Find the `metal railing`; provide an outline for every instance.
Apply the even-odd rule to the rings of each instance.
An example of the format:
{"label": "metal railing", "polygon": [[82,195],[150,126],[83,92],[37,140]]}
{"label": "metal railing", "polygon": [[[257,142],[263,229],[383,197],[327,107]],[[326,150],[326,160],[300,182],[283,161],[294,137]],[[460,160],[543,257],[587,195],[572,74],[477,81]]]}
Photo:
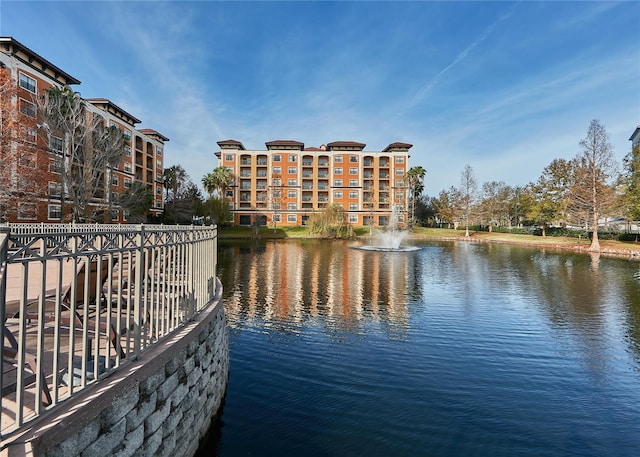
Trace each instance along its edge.
{"label": "metal railing", "polygon": [[216,293],[217,229],[212,227],[142,225],[49,224],[0,224],[0,319],[3,323],[3,367],[0,371],[2,426],[3,435],[17,430],[29,421],[107,375],[128,360],[134,360],[147,348],[182,326],[210,302]]}

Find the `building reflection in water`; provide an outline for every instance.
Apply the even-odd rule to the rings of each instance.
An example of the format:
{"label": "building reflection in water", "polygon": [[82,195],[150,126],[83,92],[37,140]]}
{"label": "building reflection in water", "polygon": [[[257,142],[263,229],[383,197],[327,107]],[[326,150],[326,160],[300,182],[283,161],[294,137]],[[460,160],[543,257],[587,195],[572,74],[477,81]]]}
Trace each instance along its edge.
{"label": "building reflection in water", "polygon": [[233,243],[221,242],[219,248],[219,274],[225,287],[225,305],[230,326],[238,326],[253,318],[264,319],[295,330],[303,322],[317,318],[320,325],[349,328],[353,330],[377,321],[386,326],[397,336],[403,335],[407,327],[409,294],[420,294],[415,280],[418,258],[412,253],[371,252],[350,249],[349,243],[337,241],[304,240],[304,241]]}

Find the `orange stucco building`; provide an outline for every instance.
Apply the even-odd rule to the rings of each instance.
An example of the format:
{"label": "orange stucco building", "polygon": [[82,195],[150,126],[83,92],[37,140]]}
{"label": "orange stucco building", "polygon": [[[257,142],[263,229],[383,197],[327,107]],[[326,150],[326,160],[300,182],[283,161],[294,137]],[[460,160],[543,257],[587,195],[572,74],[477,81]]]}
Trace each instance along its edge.
{"label": "orange stucco building", "polygon": [[216,154],[220,164],[233,173],[235,180],[224,196],[229,200],[233,212],[235,225],[249,225],[253,224],[294,226],[305,225],[309,217],[332,204],[340,205],[346,214],[347,222],[352,225],[388,226],[392,223],[403,225],[406,221],[406,215],[408,198],[405,181],[411,144],[397,142],[389,145],[382,151],[365,151],[366,144],[350,141],[335,141],[319,147],[305,147],[304,143],[291,140],[278,140],[265,143],[266,150],[247,150],[241,142],[234,140],[224,140],[217,143],[220,149]]}
{"label": "orange stucco building", "polygon": [[[65,72],[12,37],[0,37],[0,67],[9,72],[16,85],[17,94],[14,106],[20,128],[12,130],[19,132],[9,141],[4,141],[0,146],[0,162],[5,170],[0,208],[0,219],[9,222],[69,222],[72,202],[68,198],[62,199],[63,180],[60,175],[65,171],[69,173],[87,164],[73,164],[69,152],[69,148],[61,134],[52,130],[38,119],[36,99],[51,87],[75,86],[80,84],[79,80]],[[104,222],[104,211],[111,211],[111,222],[127,222],[127,213],[119,204],[120,196],[136,182],[141,182],[153,192],[154,199],[150,215],[157,216],[163,212],[163,160],[165,144],[169,139],[152,129],[136,129],[136,124],[142,122],[106,98],[84,99],[86,112],[100,115],[104,127],[115,126],[122,131],[129,144],[119,165],[92,172],[97,178],[87,203],[87,216],[94,218],[86,221]],[[30,175],[37,178],[37,186],[32,182],[21,188],[21,176]],[[4,123],[11,113],[5,112],[3,118]],[[7,110],[12,108],[6,105],[1,108]],[[65,209],[61,208],[64,199]]]}

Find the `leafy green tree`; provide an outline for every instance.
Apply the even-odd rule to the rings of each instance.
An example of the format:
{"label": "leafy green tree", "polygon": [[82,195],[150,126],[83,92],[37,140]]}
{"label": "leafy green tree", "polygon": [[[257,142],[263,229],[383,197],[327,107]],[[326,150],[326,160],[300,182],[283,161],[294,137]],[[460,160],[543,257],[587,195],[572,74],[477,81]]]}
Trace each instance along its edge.
{"label": "leafy green tree", "polygon": [[206,217],[209,217],[212,223],[217,225],[220,227],[232,221],[232,215],[229,203],[225,198],[217,197],[209,197],[204,204],[204,212]]}
{"label": "leafy green tree", "polygon": [[482,199],[480,203],[480,212],[484,220],[486,220],[489,228],[490,233],[493,225],[501,225],[508,217],[508,200],[510,191],[507,185],[501,181],[490,181],[482,184]]}
{"label": "leafy green tree", "polygon": [[453,224],[455,227],[460,219],[459,203],[460,199],[460,193],[458,189],[452,186],[449,190],[442,190],[437,197],[431,198],[431,204],[437,217],[442,223]]}
{"label": "leafy green tree", "polygon": [[140,182],[134,182],[129,190],[123,193],[120,202],[120,204],[128,215],[127,220],[133,223],[141,223],[146,222],[147,215],[153,204],[154,198],[152,190],[146,185]]}
{"label": "leafy green tree", "polygon": [[165,190],[165,208],[164,219],[167,221],[171,220],[171,216],[173,216],[173,223],[177,223],[177,210],[176,205],[178,204],[179,196],[185,185],[188,179],[187,173],[181,165],[174,165],[163,170],[163,178]]}
{"label": "leafy green tree", "polygon": [[343,208],[339,205],[335,204],[331,204],[320,212],[312,215],[309,220],[310,233],[317,234],[325,238],[343,238],[352,236],[352,227],[346,224],[346,216]]}
{"label": "leafy green tree", "polygon": [[543,171],[537,182],[529,187],[529,192],[533,199],[528,216],[530,218],[542,226],[542,236],[546,236],[546,228],[553,223],[558,223],[565,226],[568,215],[568,208],[570,201],[570,191],[575,179],[575,162],[562,159],[554,159]]}
{"label": "leafy green tree", "polygon": [[193,220],[193,216],[204,216],[203,198],[200,190],[188,177],[178,193],[172,201],[171,210],[167,215],[167,219],[179,224],[191,224]]}
{"label": "leafy green tree", "polygon": [[625,157],[623,163],[624,170],[621,176],[620,182],[623,196],[623,207],[628,219],[635,221],[640,220],[640,144],[637,144]]}

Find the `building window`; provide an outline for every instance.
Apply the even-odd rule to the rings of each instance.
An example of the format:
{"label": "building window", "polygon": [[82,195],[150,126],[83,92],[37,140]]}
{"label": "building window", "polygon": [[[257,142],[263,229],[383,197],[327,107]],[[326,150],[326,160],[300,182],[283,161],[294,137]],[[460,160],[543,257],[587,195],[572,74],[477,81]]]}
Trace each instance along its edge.
{"label": "building window", "polygon": [[59,174],[62,173],[63,169],[63,159],[59,158],[58,158],[51,160],[49,164],[49,170],[50,172]]}
{"label": "building window", "polygon": [[272,157],[272,161],[275,162],[279,162],[281,161],[281,157],[280,154],[274,154]]}
{"label": "building window", "polygon": [[281,215],[279,214],[275,214],[273,215],[272,216],[272,221],[277,222],[281,222]]}
{"label": "building window", "polygon": [[343,173],[343,169],[340,167],[334,169],[334,174],[337,175],[342,175]]}
{"label": "building window", "polygon": [[357,199],[358,197],[358,193],[353,191],[351,192],[349,192],[349,198],[352,199]]}
{"label": "building window", "polygon": [[404,156],[396,156],[395,161],[396,164],[404,164],[405,160],[404,161]]}
{"label": "building window", "polygon": [[225,193],[225,197],[229,198],[233,198],[234,196],[234,191],[232,190],[226,190]]}
{"label": "building window", "polygon": [[156,148],[157,154],[158,155],[163,155],[163,149],[162,147],[158,147]]}
{"label": "building window", "polygon": [[297,168],[295,167],[288,167],[288,174],[296,174],[297,172]]}
{"label": "building window", "polygon": [[358,209],[358,205],[355,203],[350,203],[349,206],[349,210],[352,211],[357,211]]}
{"label": "building window", "polygon": [[297,180],[295,179],[288,179],[288,186],[296,186],[297,182]]}
{"label": "building window", "polygon": [[296,162],[297,160],[297,155],[293,155],[293,154],[288,156],[288,161],[291,162]]}
{"label": "building window", "polygon": [[37,143],[37,134],[36,129],[32,128],[26,128],[25,133],[25,141],[35,144]]}
{"label": "building window", "polygon": [[61,210],[61,206],[57,204],[51,204],[49,205],[48,206],[48,219],[53,220],[60,220],[62,216]]}
{"label": "building window", "polygon": [[160,200],[156,200],[155,203],[155,207],[158,208],[162,208],[162,201]]}
{"label": "building window", "polygon": [[119,184],[119,180],[118,176],[112,176],[111,181],[112,186],[118,186]]}
{"label": "building window", "polygon": [[36,107],[35,103],[33,103],[24,99],[20,98],[19,105],[19,109],[21,113],[27,116],[31,117],[35,117],[36,115]]}
{"label": "building window", "polygon": [[64,143],[62,138],[56,137],[52,135],[49,140],[49,151],[58,154],[62,155],[64,147]]}
{"label": "building window", "polygon": [[162,187],[158,186],[156,186],[156,195],[162,195]]}
{"label": "building window", "polygon": [[295,198],[297,197],[296,192],[295,190],[289,190],[288,193],[288,198]]}
{"label": "building window", "polygon": [[396,168],[395,173],[396,175],[401,176],[404,174],[404,169],[400,168]]}
{"label": "building window", "polygon": [[337,179],[335,180],[334,181],[334,187],[342,187],[343,185],[343,180],[341,179]]}
{"label": "building window", "polygon": [[115,204],[117,204],[119,201],[119,194],[114,192],[112,192],[111,195],[111,202]]}
{"label": "building window", "polygon": [[342,199],[343,197],[343,193],[340,191],[335,191],[334,194],[334,198],[337,199]]}
{"label": "building window", "polygon": [[125,188],[130,189],[132,184],[132,182],[131,178],[124,178],[124,186]]}
{"label": "building window", "polygon": [[403,188],[404,186],[404,180],[396,180],[395,184],[397,188]]}
{"label": "building window", "polygon": [[157,161],[156,166],[156,168],[161,169],[162,169],[162,161]]}
{"label": "building window", "polygon": [[131,163],[125,162],[124,165],[124,171],[130,173],[132,169],[132,167]]}
{"label": "building window", "polygon": [[272,182],[272,185],[278,187],[282,185],[282,182],[280,178],[274,178]]}
{"label": "building window", "polygon": [[358,163],[358,156],[354,155],[351,155],[350,158],[350,163]]}
{"label": "building window", "polygon": [[61,190],[62,188],[61,183],[57,182],[49,182],[48,185],[48,189],[49,197],[52,198],[60,198],[61,196]]}
{"label": "building window", "polygon": [[32,93],[37,93],[37,88],[35,79],[23,73],[19,73],[19,86],[24,89]]}
{"label": "building window", "polygon": [[349,217],[349,223],[357,223],[358,221],[358,215],[356,214],[350,214]]}
{"label": "building window", "polygon": [[225,154],[225,161],[230,162],[232,162],[234,159],[234,155],[232,154]]}
{"label": "building window", "polygon": [[297,215],[293,214],[289,214],[288,216],[287,214],[287,221],[291,223],[296,223],[297,221]]}
{"label": "building window", "polygon": [[18,211],[17,218],[23,220],[33,220],[37,219],[37,205],[34,203],[20,203],[18,206]]}
{"label": "building window", "polygon": [[341,163],[343,162],[343,158],[342,155],[337,155],[339,156],[334,156],[334,163]]}
{"label": "building window", "polygon": [[352,175],[357,175],[358,173],[358,169],[353,167],[349,169],[349,174]]}
{"label": "building window", "polygon": [[34,156],[25,152],[23,152],[19,157],[19,164],[21,167],[32,168],[36,168],[36,161]]}
{"label": "building window", "polygon": [[349,186],[352,187],[357,187],[358,185],[358,181],[356,180],[350,180],[349,182]]}
{"label": "building window", "polygon": [[281,174],[281,168],[280,166],[276,166],[272,168],[272,174],[277,175]]}
{"label": "building window", "polygon": [[296,210],[296,203],[288,203],[287,207],[289,211],[290,210]]}

